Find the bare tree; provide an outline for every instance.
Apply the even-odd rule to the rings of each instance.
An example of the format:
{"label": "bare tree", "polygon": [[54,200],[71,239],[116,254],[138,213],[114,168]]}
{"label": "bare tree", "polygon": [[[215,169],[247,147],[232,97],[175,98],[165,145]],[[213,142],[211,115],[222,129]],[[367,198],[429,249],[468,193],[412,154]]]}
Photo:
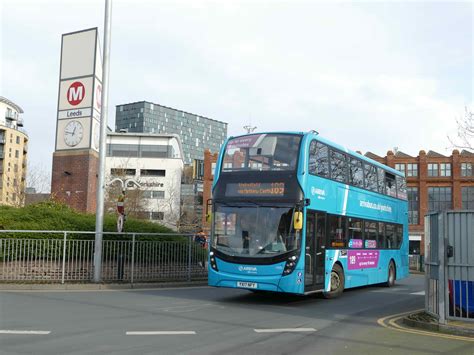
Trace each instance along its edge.
{"label": "bare tree", "polygon": [[474,150],[474,113],[465,106],[465,113],[462,118],[456,119],[457,127],[457,137],[454,139],[448,136],[449,140],[453,146],[458,148],[465,149]]}
{"label": "bare tree", "polygon": [[[134,185],[133,187],[125,186],[125,199],[124,203],[126,215],[132,217],[143,218],[142,212],[144,209],[144,192]],[[105,210],[110,213],[114,213],[116,209],[118,199],[122,192],[122,184],[116,183],[108,186],[105,202]],[[120,178],[125,182],[130,177],[128,173],[128,169],[123,167],[118,168],[114,168],[114,172],[113,175],[108,174],[106,180],[110,181],[114,178]],[[141,179],[136,179],[139,184]],[[128,166],[125,163],[121,166]]]}
{"label": "bare tree", "polygon": [[28,165],[26,177],[26,187],[30,188],[34,188],[37,193],[49,193],[51,189],[51,172],[46,169],[43,164],[33,163],[29,162]]}

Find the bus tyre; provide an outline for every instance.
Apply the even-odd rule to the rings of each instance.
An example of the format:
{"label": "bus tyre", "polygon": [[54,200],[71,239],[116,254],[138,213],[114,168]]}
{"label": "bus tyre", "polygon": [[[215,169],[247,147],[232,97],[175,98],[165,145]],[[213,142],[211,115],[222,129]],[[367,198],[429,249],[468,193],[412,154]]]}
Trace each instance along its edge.
{"label": "bus tyre", "polygon": [[344,289],[344,273],[342,268],[339,264],[335,264],[331,272],[331,278],[330,282],[331,290],[328,292],[323,292],[323,296],[327,299],[330,299],[335,298],[341,295]]}
{"label": "bus tyre", "polygon": [[391,260],[388,269],[388,278],[386,283],[384,284],[388,287],[392,287],[395,285],[396,275],[395,265],[393,261],[394,260]]}

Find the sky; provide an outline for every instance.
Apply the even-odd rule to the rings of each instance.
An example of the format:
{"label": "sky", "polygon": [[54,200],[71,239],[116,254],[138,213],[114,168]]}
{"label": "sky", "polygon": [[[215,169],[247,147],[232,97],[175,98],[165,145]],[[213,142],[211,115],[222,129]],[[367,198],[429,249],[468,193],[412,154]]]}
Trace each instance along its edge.
{"label": "sky", "polygon": [[[228,135],[244,134],[244,125],[256,126],[258,131],[303,131],[316,130],[324,137],[354,150],[369,151],[382,156],[394,148],[416,157],[421,149],[449,155],[453,148],[447,137],[456,135],[456,120],[462,117],[466,106],[473,108],[473,63],[474,3],[447,1],[284,1],[243,1],[163,0],[147,1],[113,0],[108,124],[114,128],[116,105],[145,100],[229,123]],[[104,0],[37,0],[1,0],[0,5],[0,94],[23,107],[24,127],[29,135],[29,162],[32,169],[50,172],[54,147],[57,111],[61,34],[97,26],[103,39]]]}

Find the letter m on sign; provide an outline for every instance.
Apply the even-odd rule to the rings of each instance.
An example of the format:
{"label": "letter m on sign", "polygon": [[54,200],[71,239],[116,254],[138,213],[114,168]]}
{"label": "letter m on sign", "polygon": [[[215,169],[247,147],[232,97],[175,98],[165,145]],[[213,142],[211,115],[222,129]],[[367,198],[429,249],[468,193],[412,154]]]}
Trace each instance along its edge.
{"label": "letter m on sign", "polygon": [[68,89],[67,94],[67,99],[70,105],[75,106],[81,103],[85,95],[85,88],[84,86],[81,82],[77,81],[73,83],[72,83]]}

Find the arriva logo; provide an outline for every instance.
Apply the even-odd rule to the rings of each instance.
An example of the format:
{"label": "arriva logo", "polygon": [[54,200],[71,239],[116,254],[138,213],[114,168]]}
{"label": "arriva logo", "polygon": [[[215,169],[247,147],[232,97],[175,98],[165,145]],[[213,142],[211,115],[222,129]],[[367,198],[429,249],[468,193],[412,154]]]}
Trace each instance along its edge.
{"label": "arriva logo", "polygon": [[246,266],[239,266],[238,269],[240,272],[244,272],[245,271],[249,273],[255,273],[257,272],[257,268],[256,267]]}
{"label": "arriva logo", "polygon": [[326,195],[326,194],[325,190],[312,186],[311,189],[311,195],[313,196],[317,195],[317,198],[323,200],[325,199]]}

